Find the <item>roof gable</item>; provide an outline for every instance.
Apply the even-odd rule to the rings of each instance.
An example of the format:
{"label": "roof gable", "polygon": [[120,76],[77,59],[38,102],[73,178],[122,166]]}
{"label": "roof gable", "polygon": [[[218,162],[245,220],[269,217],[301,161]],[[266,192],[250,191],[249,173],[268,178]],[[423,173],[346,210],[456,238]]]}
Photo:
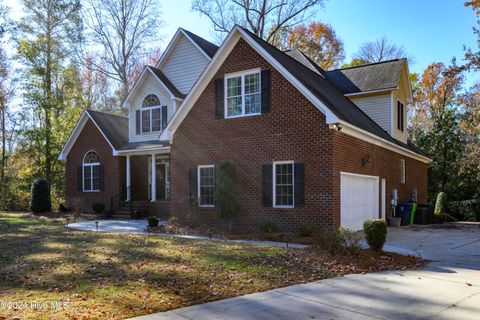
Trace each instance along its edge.
{"label": "roof gable", "polygon": [[172,53],[175,47],[182,37],[184,37],[190,41],[194,46],[196,48],[204,55],[206,59],[210,61],[215,54],[219,47],[210,42],[193,33],[182,28],[179,28],[176,32],[172,39],[163,53],[160,58],[155,67],[160,68],[165,62]]}
{"label": "roof gable", "polygon": [[90,110],[85,110],[74,128],[67,141],[64,145],[58,159],[61,160],[66,160],[67,156],[88,120],[91,120],[100,132],[112,149],[113,155],[124,145],[128,142],[128,120],[127,118],[101,112]]}
{"label": "roof gable", "polygon": [[352,127],[355,133],[364,135],[366,139],[376,138],[383,141],[385,145],[391,148],[400,148],[412,155],[419,155],[407,146],[394,139],[375,122],[347,98],[332,84],[319,73],[306,66],[300,62],[274,47],[247,30],[236,25],[224,41],[210,63],[205,69],[161,135],[160,139],[171,141],[174,134],[198,98],[231,52],[241,37],[310,101],[316,107],[325,115],[327,124],[339,124]]}

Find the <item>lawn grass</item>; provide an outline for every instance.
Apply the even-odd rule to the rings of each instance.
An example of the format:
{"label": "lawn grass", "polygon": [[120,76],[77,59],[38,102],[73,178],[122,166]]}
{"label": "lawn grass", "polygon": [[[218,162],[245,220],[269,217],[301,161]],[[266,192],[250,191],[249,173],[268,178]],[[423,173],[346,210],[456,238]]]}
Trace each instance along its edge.
{"label": "lawn grass", "polygon": [[0,213],[0,320],[16,317],[23,319],[121,319],[226,298],[288,285],[316,280],[350,272],[351,261],[343,262],[321,259],[315,254],[290,249],[276,248],[265,248],[215,241],[199,241],[176,238],[77,231],[66,228],[64,219],[34,218],[29,214]]}

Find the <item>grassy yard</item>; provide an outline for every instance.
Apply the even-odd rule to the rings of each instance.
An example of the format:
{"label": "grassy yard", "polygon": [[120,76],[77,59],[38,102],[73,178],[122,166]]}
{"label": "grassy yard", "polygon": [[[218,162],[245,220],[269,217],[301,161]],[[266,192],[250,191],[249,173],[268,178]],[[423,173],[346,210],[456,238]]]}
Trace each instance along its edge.
{"label": "grassy yard", "polygon": [[[18,318],[25,319],[118,319],[162,311],[189,305],[231,297],[268,289],[325,278],[344,273],[362,272],[361,258],[355,263],[342,261],[317,253],[306,251],[275,248],[262,248],[221,242],[201,241],[150,236],[147,240],[146,236],[75,231],[64,228],[64,219],[34,218],[28,214],[0,213],[0,319]],[[379,269],[391,268],[387,261],[398,259],[395,255],[373,256],[371,265],[383,265]],[[419,262],[412,258],[403,258],[405,266],[414,266]]]}

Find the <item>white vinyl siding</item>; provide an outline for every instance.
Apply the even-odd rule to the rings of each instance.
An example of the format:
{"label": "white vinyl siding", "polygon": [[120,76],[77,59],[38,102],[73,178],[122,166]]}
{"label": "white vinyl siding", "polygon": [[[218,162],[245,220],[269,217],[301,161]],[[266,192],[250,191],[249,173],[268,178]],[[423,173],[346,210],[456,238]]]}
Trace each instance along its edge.
{"label": "white vinyl siding", "polygon": [[[404,143],[407,143],[407,129],[406,131],[407,123],[407,110],[408,106],[407,105],[397,90],[392,93],[393,114],[392,119],[393,119],[393,123],[392,128],[393,128],[392,135],[394,138]],[[400,101],[404,106],[404,126],[405,130],[403,131],[399,130],[397,127],[397,113],[398,105],[397,101]]]}
{"label": "white vinyl siding", "polygon": [[351,101],[355,104],[364,112],[377,123],[386,131],[390,133],[391,131],[391,97],[389,92],[388,94],[366,96],[350,97]]}
{"label": "white vinyl siding", "polygon": [[182,35],[178,42],[173,49],[170,54],[162,63],[159,67],[180,92],[187,94],[193,86],[198,78],[205,68],[209,61],[205,55],[186,38]]}
{"label": "white vinyl siding", "polygon": [[141,110],[142,103],[145,97],[150,94],[154,94],[158,96],[161,106],[167,105],[167,110],[168,120],[170,120],[176,109],[176,102],[172,100],[171,94],[167,91],[165,89],[162,84],[148,72],[145,76],[143,82],[139,84],[138,88],[134,96],[130,99],[129,108],[129,142],[135,142],[159,139],[159,132],[146,133],[138,135],[136,133],[136,110]]}

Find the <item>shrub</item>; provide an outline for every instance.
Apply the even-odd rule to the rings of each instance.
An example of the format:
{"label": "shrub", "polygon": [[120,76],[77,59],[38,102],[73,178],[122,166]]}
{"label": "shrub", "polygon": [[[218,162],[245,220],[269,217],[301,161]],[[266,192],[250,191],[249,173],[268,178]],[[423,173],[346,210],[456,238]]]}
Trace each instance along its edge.
{"label": "shrub", "polygon": [[92,206],[92,210],[97,214],[99,215],[102,214],[102,213],[105,209],[106,208],[105,204],[101,203],[94,203]]}
{"label": "shrub", "polygon": [[470,199],[472,200],[455,201],[449,202],[448,207],[448,211],[451,216],[458,220],[467,221],[480,221],[479,216],[480,218],[480,199]]}
{"label": "shrub", "polygon": [[436,216],[448,213],[448,201],[447,196],[445,192],[439,192],[437,196],[434,213],[435,215]]}
{"label": "shrub", "polygon": [[300,237],[307,237],[312,236],[312,235],[316,228],[315,225],[314,225],[310,223],[304,223],[300,225],[299,226],[297,232]]}
{"label": "shrub", "polygon": [[66,203],[60,203],[59,207],[59,211],[62,212],[69,212],[73,210],[69,207],[64,204]]}
{"label": "shrub", "polygon": [[170,225],[174,226],[178,226],[179,225],[179,221],[177,217],[175,216],[171,216],[173,217],[170,217],[168,221]]}
{"label": "shrub", "polygon": [[454,217],[447,213],[441,213],[437,215],[436,213],[435,218],[435,222],[438,223],[449,222],[453,222],[457,220]]}
{"label": "shrub", "polygon": [[261,223],[260,224],[260,229],[265,232],[269,233],[273,233],[278,231],[278,229],[276,223],[270,220],[266,220]]}
{"label": "shrub", "polygon": [[316,242],[319,246],[327,251],[332,255],[342,254],[356,254],[361,249],[360,242],[360,238],[358,234],[354,231],[347,228],[339,227],[338,229],[326,231],[319,234]]}
{"label": "shrub", "polygon": [[231,234],[232,228],[233,221],[238,215],[238,211],[239,205],[237,197],[238,193],[237,189],[238,181],[235,165],[232,160],[222,160],[218,166],[218,171],[216,193],[216,204],[217,214],[219,218],[228,220],[229,224],[228,229]]}
{"label": "shrub", "polygon": [[387,230],[387,226],[384,220],[378,219],[372,219],[365,221],[363,226],[366,240],[371,249],[377,251],[381,251],[386,241]]}
{"label": "shrub", "polygon": [[30,208],[32,212],[38,213],[42,212],[51,211],[51,206],[50,185],[46,179],[38,178],[33,183],[31,190]]}
{"label": "shrub", "polygon": [[147,218],[149,227],[158,227],[159,223],[159,221],[158,217],[154,216],[150,216]]}

